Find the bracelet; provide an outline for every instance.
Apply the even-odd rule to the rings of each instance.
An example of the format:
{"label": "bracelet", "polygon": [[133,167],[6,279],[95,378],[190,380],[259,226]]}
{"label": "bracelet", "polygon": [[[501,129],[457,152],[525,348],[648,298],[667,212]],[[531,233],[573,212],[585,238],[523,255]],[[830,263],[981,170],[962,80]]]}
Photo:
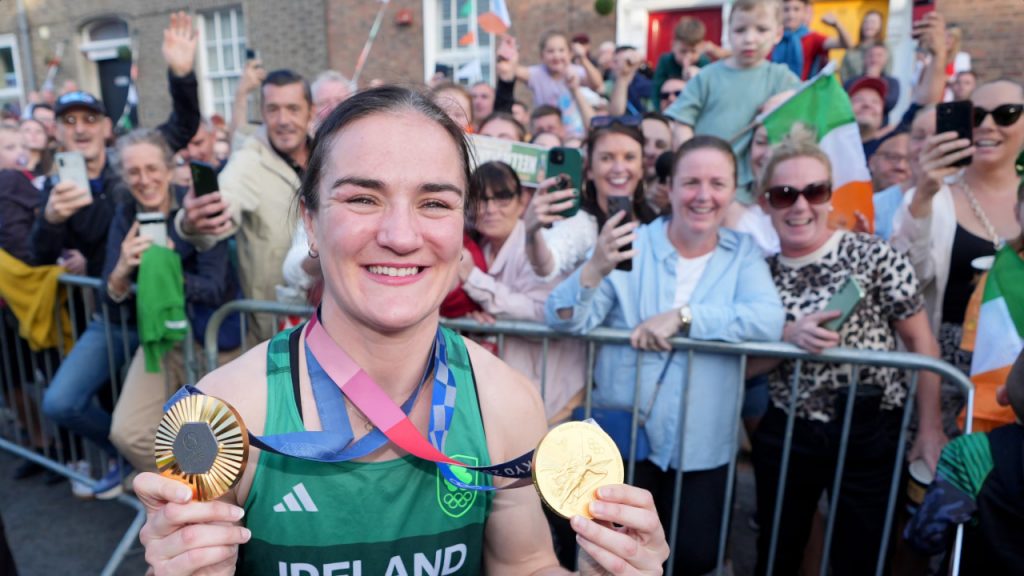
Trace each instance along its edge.
{"label": "bracelet", "polygon": [[111,283],[110,279],[108,279],[107,286],[107,293],[111,300],[115,303],[119,304],[125,301],[128,297],[131,291],[129,290],[119,293],[115,290]]}

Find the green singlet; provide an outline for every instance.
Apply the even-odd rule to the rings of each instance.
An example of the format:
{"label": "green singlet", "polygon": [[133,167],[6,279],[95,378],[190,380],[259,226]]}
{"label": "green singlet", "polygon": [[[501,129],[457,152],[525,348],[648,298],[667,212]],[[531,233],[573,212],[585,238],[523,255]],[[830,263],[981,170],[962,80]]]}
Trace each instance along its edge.
{"label": "green singlet", "polygon": [[[245,522],[253,538],[239,550],[238,573],[277,576],[410,576],[482,574],[483,531],[491,506],[492,493],[457,489],[442,478],[435,464],[408,455],[391,461],[367,463],[321,463],[291,458],[264,451],[258,457],[251,490],[245,505]],[[442,328],[458,392],[455,411],[444,449],[446,454],[470,465],[490,465],[473,375],[463,338]],[[298,329],[280,333],[270,341],[267,356],[268,402],[265,435],[305,430],[296,396],[297,385]],[[490,476],[455,467],[453,471],[469,483],[490,484]],[[420,392],[430,398],[429,387]]]}

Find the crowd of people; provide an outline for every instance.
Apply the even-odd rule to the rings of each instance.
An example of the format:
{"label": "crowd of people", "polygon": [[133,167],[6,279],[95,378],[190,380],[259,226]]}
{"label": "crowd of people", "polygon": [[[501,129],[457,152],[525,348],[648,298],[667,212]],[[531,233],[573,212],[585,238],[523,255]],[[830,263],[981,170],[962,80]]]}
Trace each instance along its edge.
{"label": "crowd of people", "polygon": [[[464,86],[437,75],[425,86],[355,86],[339,72],[325,71],[312,80],[249,59],[238,85],[230,122],[201,116],[194,64],[198,41],[188,14],[173,14],[162,45],[172,112],[163,125],[116,136],[105,103],[86,91],[70,90],[0,125],[0,247],[4,327],[14,339],[42,298],[56,299],[56,290],[38,287],[63,272],[100,278],[103,313],[86,318],[35,408],[14,381],[7,404],[41,412],[49,421],[99,447],[110,464],[100,471],[73,462],[94,484],[71,483],[80,498],[111,498],[132,487],[149,511],[141,539],[157,575],[238,568],[245,573],[284,573],[293,565],[378,572],[436,554],[448,573],[557,573],[558,565],[588,573],[659,573],[671,546],[676,574],[706,574],[722,554],[719,539],[739,421],[750,440],[757,495],[757,574],[795,574],[817,559],[819,502],[832,488],[845,423],[850,433],[830,555],[833,574],[870,574],[876,567],[905,406],[914,403],[915,422],[906,455],[938,475],[919,518],[901,521],[918,555],[949,552],[953,525],[969,523],[967,564],[978,573],[1016,573],[1020,553],[995,544],[1024,533],[1020,440],[1024,372],[1019,363],[1002,387],[979,388],[977,395],[1002,408],[988,440],[958,436],[965,399],[958,387],[924,371],[913,385],[898,369],[674,352],[673,337],[732,342],[786,342],[815,354],[834,347],[913,352],[944,360],[969,375],[973,358],[964,336],[982,329],[969,304],[994,256],[1024,270],[1023,87],[970,66],[961,31],[933,11],[912,26],[917,47],[912,78],[894,78],[883,13],[867,11],[854,38],[831,13],[819,16],[832,35],[812,31],[813,0],[734,0],[726,23],[727,49],[714,42],[696,18],[679,20],[670,50],[649,64],[634,47],[605,43],[592,53],[587,36],[545,32],[531,61],[511,34],[496,40],[495,82]],[[355,459],[312,462],[255,449],[239,485],[219,502],[195,503],[181,485],[153,473],[152,439],[166,399],[187,382],[184,347],[197,346],[214,310],[238,298],[316,305],[316,322],[287,327],[268,315],[230,316],[219,332],[220,365],[198,387],[233,404],[253,434],[294,434],[328,429],[313,380],[324,377],[308,340],[321,327],[340,353],[372,377],[423,434],[437,430],[431,396],[437,344],[445,341],[458,396],[444,453],[469,455],[482,465],[511,460],[535,446],[547,427],[580,416],[589,384],[597,420],[639,408],[641,439],[619,447],[637,460],[633,485],[601,489],[590,519],[546,517],[533,490],[503,490],[509,480],[479,474],[469,515],[434,509],[435,468],[385,440]],[[830,218],[841,159],[824,153],[812,128],[798,123],[778,142],[755,120],[783,103],[826,66],[834,49],[846,50],[838,70],[859,130],[873,189],[873,215],[838,229]],[[440,319],[536,321],[556,332],[579,336],[601,326],[630,331],[630,346],[601,346],[589,367],[586,346],[576,339],[505,337],[499,361],[487,336],[454,337]],[[579,181],[549,173],[530,181],[506,161],[475,162],[473,144],[491,137],[580,158]],[[948,100],[972,104],[973,137],[938,130],[937,113]],[[356,443],[375,434],[372,418],[347,401],[343,409]],[[294,488],[305,506],[327,513],[303,518],[275,514],[283,493]],[[961,481],[980,458],[999,489]],[[85,180],[58,177],[72,154],[84,160]],[[124,374],[116,405],[101,397],[111,374]],[[953,492],[971,512],[945,517],[940,507]],[[1024,292],[1004,293],[1012,313],[1024,310]],[[216,173],[216,187],[201,186],[196,164]],[[260,124],[247,124],[251,94],[258,94]],[[771,531],[779,493],[784,494],[775,550]],[[852,290],[859,294],[845,311],[829,305]],[[35,429],[28,431],[35,450],[53,453]],[[792,442],[787,475],[779,476],[785,443]],[[666,541],[674,509],[680,514],[674,542]],[[27,461],[18,477],[38,471]],[[366,517],[379,518],[370,537]]]}

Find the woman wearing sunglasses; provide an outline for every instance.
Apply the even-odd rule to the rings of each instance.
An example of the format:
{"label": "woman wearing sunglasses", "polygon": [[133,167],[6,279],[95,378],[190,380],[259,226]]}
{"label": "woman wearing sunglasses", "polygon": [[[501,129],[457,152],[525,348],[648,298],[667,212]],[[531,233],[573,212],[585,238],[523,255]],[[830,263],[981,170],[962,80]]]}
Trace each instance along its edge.
{"label": "woman wearing sunglasses", "polygon": [[[739,400],[743,378],[739,357],[696,353],[690,355],[683,351],[671,352],[669,339],[677,336],[734,342],[779,340],[784,315],[762,255],[750,237],[721,227],[726,210],[736,194],[737,164],[731,146],[720,138],[704,135],[684,142],[673,158],[670,214],[645,225],[622,224],[622,212],[612,215],[599,237],[590,260],[551,293],[546,306],[547,324],[557,330],[580,335],[600,326],[632,330],[631,346],[601,346],[594,370],[593,405],[613,409],[630,409],[636,400],[651,451],[645,460],[637,460],[634,484],[651,490],[662,522],[668,527],[674,505],[681,512],[675,546],[677,574],[704,574],[715,568],[729,463],[735,451]],[[676,470],[684,471],[681,501],[674,502]],[[615,268],[627,259],[632,264],[629,271]],[[679,416],[685,402],[685,423]],[[686,374],[692,374],[684,390]]]}
{"label": "woman wearing sunglasses", "polygon": [[[523,193],[518,176],[506,163],[490,162],[480,165],[474,172],[470,183],[479,198],[473,220],[473,227],[487,264],[486,272],[477,267],[466,249],[459,266],[459,277],[464,291],[490,318],[544,322],[544,302],[561,277],[546,282],[535,275],[526,256],[526,236],[524,222],[520,219],[529,204],[529,196]],[[546,365],[542,360],[544,349],[541,341],[510,337],[505,339],[503,360],[529,377],[538,388],[544,400],[547,416],[552,423],[567,419],[570,410],[581,402],[584,374],[585,351],[581,342],[570,340],[553,340],[548,343]]]}
{"label": "woman wearing sunglasses", "polygon": [[[782,339],[814,353],[837,346],[895,351],[897,334],[910,351],[936,356],[939,352],[917,291],[917,281],[908,259],[876,236],[830,229],[827,222],[832,196],[830,163],[809,132],[798,129],[773,150],[764,170],[759,202],[778,232],[781,252],[767,261],[787,315]],[[873,573],[897,448],[900,421],[909,390],[896,369],[859,366],[850,439],[832,545],[832,569],[836,575]],[[852,372],[849,365],[810,363],[802,366],[798,379],[793,441],[774,568],[776,574],[795,574],[799,570],[812,519],[823,491],[831,489]],[[751,359],[751,372],[769,372],[771,404],[753,437],[759,522],[762,527],[758,541],[758,574],[765,574],[773,520],[795,363],[791,360]],[[924,458],[933,470],[945,440],[939,422],[938,377],[922,371],[916,397],[921,425],[909,458]],[[852,281],[858,284],[863,297],[844,300],[841,310],[853,310],[838,327],[824,325],[845,313],[825,310],[834,297]]]}
{"label": "woman wearing sunglasses", "polygon": [[586,183],[580,199],[580,211],[568,218],[559,215],[573,206],[578,191],[571,189],[551,190],[562,184],[562,180],[552,177],[542,183],[523,217],[526,230],[527,255],[535,273],[546,281],[575,271],[583,262],[609,218],[608,198],[614,196],[631,197],[632,218],[643,223],[651,221],[657,216],[645,201],[644,182],[644,137],[641,130],[642,116],[599,116],[593,118],[586,143]]}
{"label": "woman wearing sunglasses", "polygon": [[[1012,81],[997,81],[980,86],[973,94],[974,114],[973,142],[958,138],[954,132],[936,134],[926,140],[920,159],[920,171],[915,188],[908,191],[902,208],[897,212],[892,242],[900,249],[908,252],[922,285],[932,327],[940,343],[943,358],[968,373],[971,356],[960,349],[963,318],[979,271],[978,258],[993,255],[1004,242],[1019,235],[1021,227],[1015,216],[1016,192],[1020,180],[1015,170],[1015,160],[1024,146],[1024,88]],[[951,401],[945,412],[950,423],[963,405],[959,393],[951,392],[958,400]],[[954,165],[963,158],[970,158],[970,164],[964,168]]]}

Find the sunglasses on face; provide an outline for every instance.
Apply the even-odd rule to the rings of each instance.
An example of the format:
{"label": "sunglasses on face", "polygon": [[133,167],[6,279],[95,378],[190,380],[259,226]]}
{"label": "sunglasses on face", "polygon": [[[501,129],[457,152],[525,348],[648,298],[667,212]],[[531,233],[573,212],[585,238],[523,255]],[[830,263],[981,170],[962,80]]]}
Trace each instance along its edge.
{"label": "sunglasses on face", "polygon": [[997,107],[990,111],[984,108],[976,106],[973,107],[973,121],[975,127],[979,127],[984,121],[987,116],[991,114],[994,122],[999,126],[1006,127],[1013,125],[1021,116],[1024,109],[1024,104],[1006,104]]}
{"label": "sunglasses on face", "polygon": [[614,124],[618,124],[629,127],[640,127],[643,119],[641,116],[624,115],[618,116],[596,116],[591,119],[590,126],[591,129],[596,129],[609,127]]}
{"label": "sunglasses on face", "polygon": [[661,99],[668,99],[672,97],[678,98],[682,91],[682,90],[663,92],[660,93]]}
{"label": "sunglasses on face", "polygon": [[789,186],[776,186],[768,188],[766,195],[769,206],[775,209],[784,209],[793,206],[802,194],[809,204],[816,205],[825,204],[830,200],[832,193],[832,186],[830,182],[811,183],[802,189]]}
{"label": "sunglasses on face", "polygon": [[507,207],[514,201],[517,196],[515,192],[504,190],[502,191],[497,191],[490,196],[482,195],[479,200],[479,205],[481,209],[485,209],[488,202],[494,202],[497,207]]}

